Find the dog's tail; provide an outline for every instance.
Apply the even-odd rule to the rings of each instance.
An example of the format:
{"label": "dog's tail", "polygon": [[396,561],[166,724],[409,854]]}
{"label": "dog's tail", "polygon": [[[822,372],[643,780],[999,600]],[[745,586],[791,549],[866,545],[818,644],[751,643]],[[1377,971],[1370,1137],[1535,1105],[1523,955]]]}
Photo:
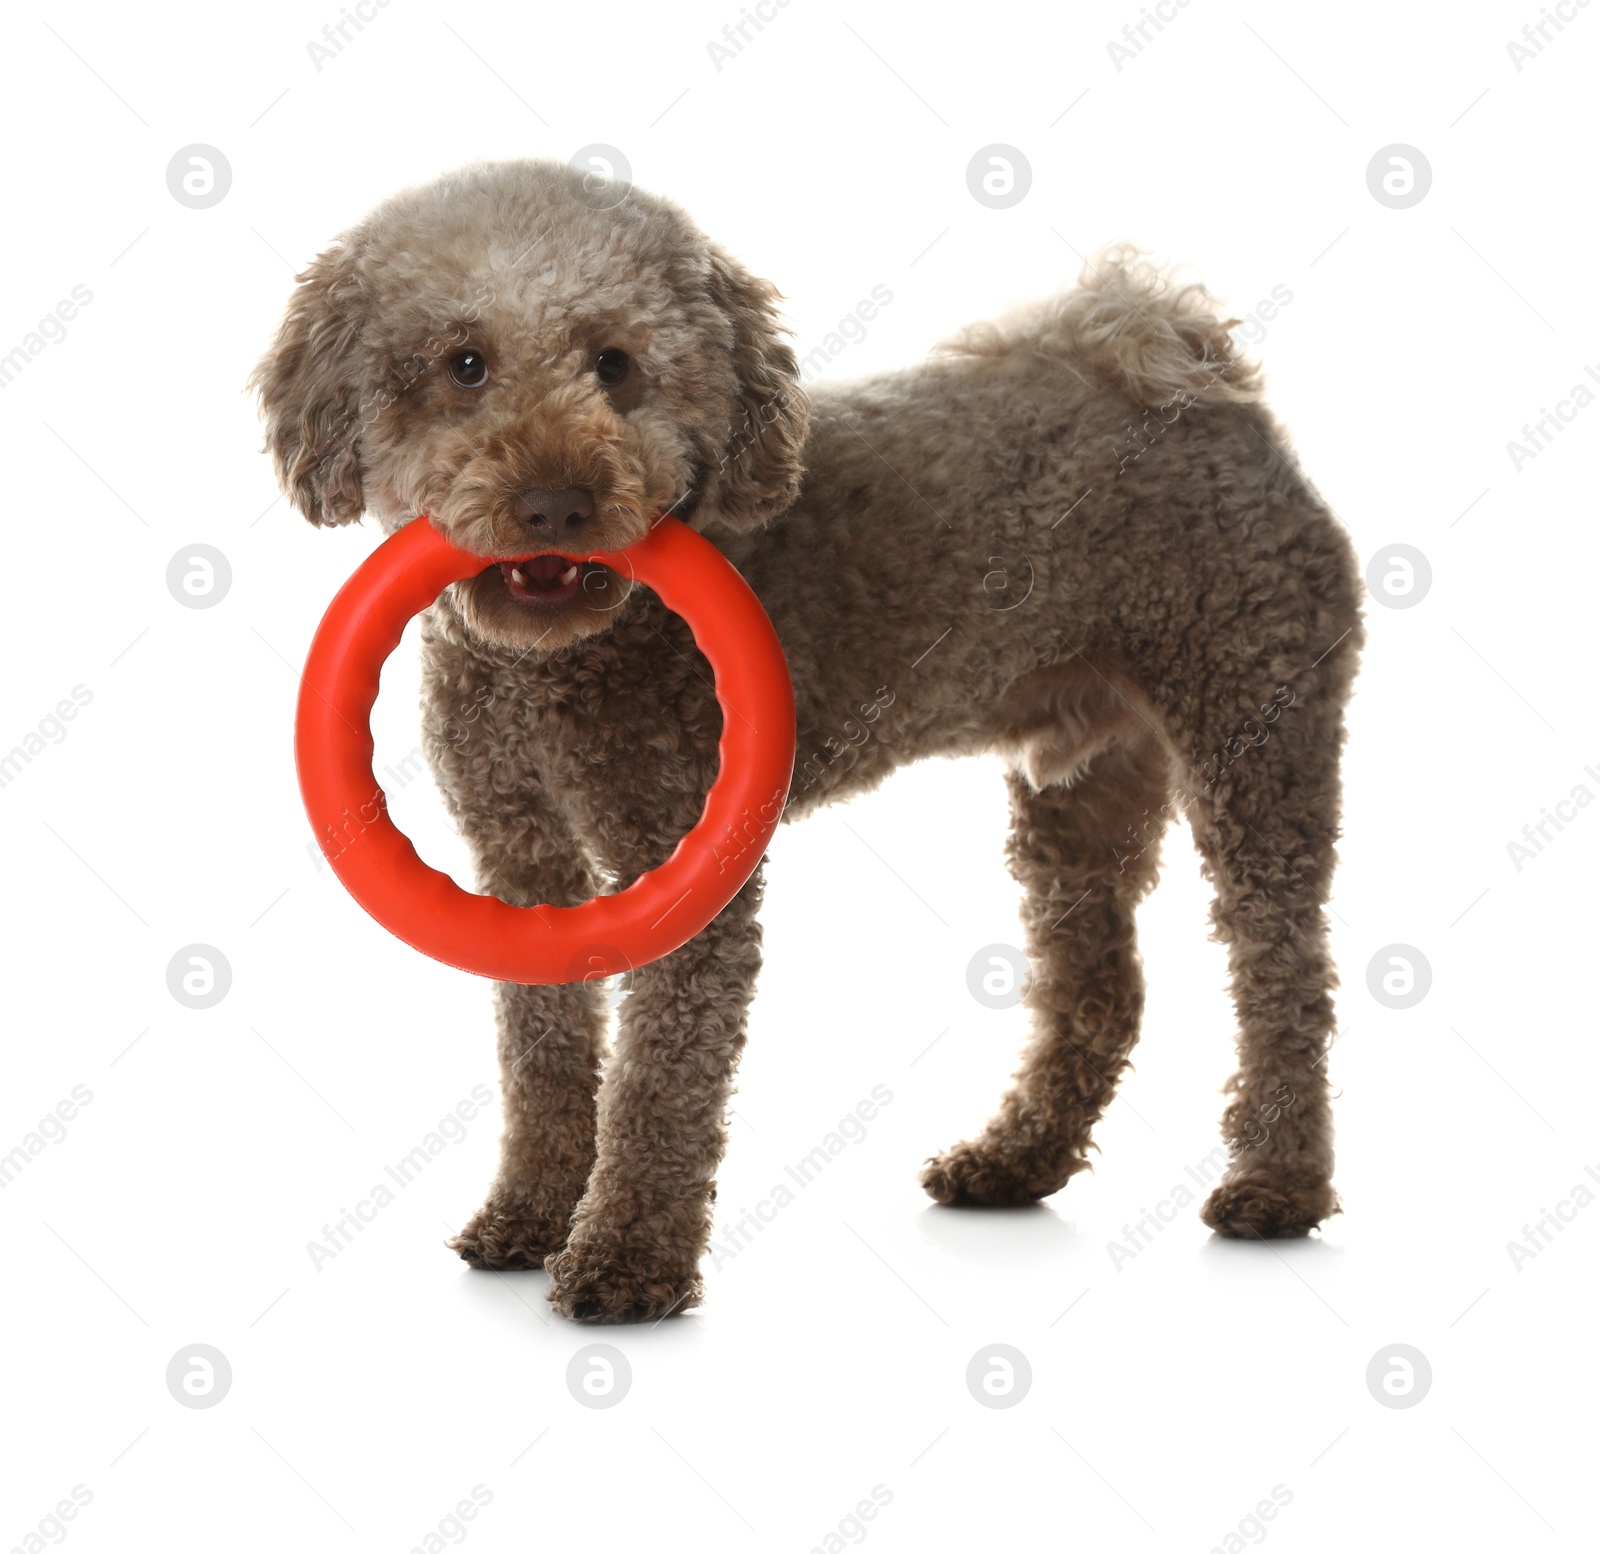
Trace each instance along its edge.
{"label": "dog's tail", "polygon": [[1181,283],[1130,245],[1113,245],[1086,262],[1076,290],[1014,311],[997,321],[973,325],[939,348],[949,354],[999,355],[1027,349],[1065,358],[1088,369],[1141,406],[1157,407],[1183,394],[1189,403],[1214,404],[1255,402],[1264,394],[1259,368],[1239,354],[1228,331],[1239,320],[1223,320],[1217,301],[1197,282]]}

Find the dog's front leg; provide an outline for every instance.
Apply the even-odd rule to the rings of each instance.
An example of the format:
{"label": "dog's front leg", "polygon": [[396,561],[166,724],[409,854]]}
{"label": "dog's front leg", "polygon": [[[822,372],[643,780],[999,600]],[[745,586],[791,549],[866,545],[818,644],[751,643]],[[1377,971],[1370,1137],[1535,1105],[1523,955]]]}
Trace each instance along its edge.
{"label": "dog's front leg", "polygon": [[495,1270],[540,1268],[548,1255],[566,1242],[574,1208],[583,1193],[594,1160],[596,1091],[605,1024],[603,994],[596,984],[538,988],[504,983],[495,986],[504,1126],[498,1170],[483,1205],[449,1243],[471,1266]]}
{"label": "dog's front leg", "polygon": [[[496,985],[495,996],[504,1123],[498,1170],[483,1206],[449,1244],[474,1267],[493,1269],[537,1268],[566,1242],[574,1209],[583,1193],[594,1161],[596,1098],[607,1020],[603,991],[593,982],[556,986]],[[514,905],[575,905],[593,896],[599,885],[570,828],[551,809],[523,796],[506,815],[464,814],[463,827],[477,855],[480,884]]]}
{"label": "dog's front leg", "polygon": [[616,1043],[599,1096],[597,1159],[565,1249],[548,1258],[551,1303],[561,1314],[578,1320],[609,1323],[653,1321],[698,1303],[702,1293],[699,1264],[710,1234],[715,1175],[725,1147],[727,1109],[760,957],[759,906],[761,869],[712,924],[678,951],[634,973],[634,989],[624,1004]]}

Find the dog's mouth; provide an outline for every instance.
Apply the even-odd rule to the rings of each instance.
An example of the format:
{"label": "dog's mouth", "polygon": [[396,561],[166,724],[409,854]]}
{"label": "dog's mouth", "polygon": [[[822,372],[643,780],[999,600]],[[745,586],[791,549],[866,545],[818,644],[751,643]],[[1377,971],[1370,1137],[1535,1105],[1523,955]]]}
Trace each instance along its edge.
{"label": "dog's mouth", "polygon": [[615,602],[617,591],[611,587],[612,571],[600,563],[573,560],[557,555],[540,555],[524,560],[500,562],[498,568],[505,593],[519,605],[533,611],[548,611],[562,608],[584,595],[592,596],[597,606]]}

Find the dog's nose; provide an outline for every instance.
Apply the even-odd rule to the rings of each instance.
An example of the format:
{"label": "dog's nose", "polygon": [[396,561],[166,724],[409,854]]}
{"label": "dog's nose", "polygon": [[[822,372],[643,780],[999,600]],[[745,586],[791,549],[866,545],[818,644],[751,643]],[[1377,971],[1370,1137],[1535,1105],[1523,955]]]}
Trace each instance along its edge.
{"label": "dog's nose", "polygon": [[568,488],[561,490],[534,488],[521,492],[513,504],[514,514],[532,528],[559,540],[570,540],[580,535],[594,515],[594,501],[591,492],[583,488]]}

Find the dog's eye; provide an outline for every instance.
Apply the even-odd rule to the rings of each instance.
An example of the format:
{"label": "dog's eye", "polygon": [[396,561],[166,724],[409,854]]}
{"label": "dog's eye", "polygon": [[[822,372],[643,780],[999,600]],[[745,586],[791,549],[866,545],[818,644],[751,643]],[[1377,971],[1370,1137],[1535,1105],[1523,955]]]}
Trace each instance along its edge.
{"label": "dog's eye", "polygon": [[626,352],[615,348],[609,348],[600,352],[595,361],[595,373],[601,384],[607,387],[613,387],[621,383],[627,376],[632,362]]}
{"label": "dog's eye", "polygon": [[464,350],[453,355],[450,359],[448,368],[451,379],[459,386],[466,388],[479,388],[488,380],[488,370],[486,360],[480,352],[473,350]]}

